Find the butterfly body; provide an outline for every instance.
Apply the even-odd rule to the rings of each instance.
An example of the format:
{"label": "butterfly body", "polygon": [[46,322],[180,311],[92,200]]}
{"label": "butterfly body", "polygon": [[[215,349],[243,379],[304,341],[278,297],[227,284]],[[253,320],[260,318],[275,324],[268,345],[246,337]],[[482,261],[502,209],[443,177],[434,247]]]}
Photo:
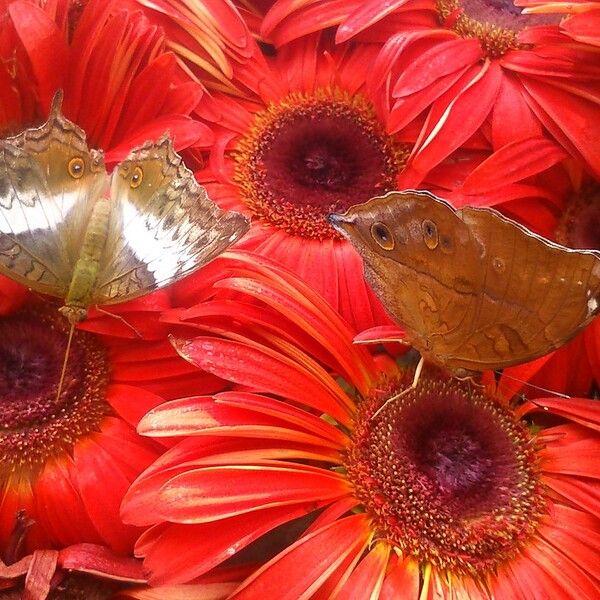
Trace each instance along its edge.
{"label": "butterfly body", "polygon": [[70,284],[65,299],[64,305],[59,311],[72,323],[76,323],[85,319],[87,315],[87,308],[93,301],[94,290],[97,280],[100,266],[106,247],[111,209],[110,198],[100,196],[96,201],[93,207],[88,224],[86,228],[78,258],[74,266]]}
{"label": "butterfly body", "polygon": [[64,303],[61,311],[72,324],[84,320],[88,306],[123,302],[158,289],[178,280],[207,263],[244,234],[249,226],[248,219],[237,213],[224,211],[214,204],[175,151],[167,135],[134,149],[109,175],[106,171],[102,151],[87,148],[85,132],[62,115],[60,109],[61,95],[57,94],[48,120],[39,127],[27,129],[16,136],[0,141],[0,272],[38,292],[62,299]]}
{"label": "butterfly body", "polygon": [[465,207],[456,211],[446,202],[426,192],[410,191],[394,192],[350,208],[344,215],[330,215],[331,223],[352,242],[364,259],[365,277],[392,316],[405,330],[407,339],[424,357],[462,376],[521,363],[545,354],[563,344],[589,323],[600,308],[600,253],[590,250],[572,250],[546,240],[491,209]]}

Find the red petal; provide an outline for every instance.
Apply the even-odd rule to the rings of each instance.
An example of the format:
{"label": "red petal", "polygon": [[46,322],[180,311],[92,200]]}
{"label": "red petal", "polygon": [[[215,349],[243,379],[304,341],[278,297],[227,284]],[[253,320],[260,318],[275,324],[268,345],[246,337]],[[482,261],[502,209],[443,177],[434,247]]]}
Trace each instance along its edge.
{"label": "red petal", "polygon": [[[150,580],[153,585],[185,583],[203,574],[231,557],[251,543],[278,526],[309,514],[320,505],[306,503],[292,507],[279,507],[267,509],[254,514],[250,519],[246,514],[212,523],[187,525],[169,524],[165,527],[152,529],[141,538],[136,550],[146,554],[144,566],[150,575]],[[146,549],[141,548],[142,543]]]}
{"label": "red petal", "polygon": [[522,87],[518,79],[507,73],[503,78],[493,110],[492,121],[492,132],[493,148],[498,149],[519,139],[542,136],[542,126],[527,104],[523,96]]}
{"label": "red petal", "polygon": [[600,46],[600,8],[596,8],[585,12],[583,14],[572,16],[561,23],[561,28],[575,40],[597,46]]}
{"label": "red petal", "polygon": [[349,414],[341,407],[349,401],[341,390],[336,390],[332,385],[327,388],[309,372],[292,360],[265,347],[205,337],[198,337],[189,341],[178,340],[173,342],[176,349],[186,360],[220,377],[243,385],[250,386],[259,392],[274,393],[298,402],[309,405],[332,416],[340,422],[349,424]]}
{"label": "red petal", "polygon": [[391,325],[393,326],[380,326],[371,328],[363,331],[354,337],[354,343],[372,343],[395,342],[402,342],[405,338],[405,332],[397,326]]}
{"label": "red petal", "polygon": [[399,98],[420,92],[433,85],[442,77],[458,72],[462,72],[465,68],[478,62],[483,55],[480,44],[479,39],[463,39],[459,38],[439,42],[415,57],[400,74],[394,85],[393,96]]}
{"label": "red petal", "polygon": [[297,600],[301,598],[307,598],[318,589],[344,560],[347,556],[361,551],[364,546],[365,536],[367,528],[365,515],[354,515],[331,524],[311,535],[303,537],[260,569],[244,583],[240,589],[231,596],[230,600],[255,600],[260,597],[273,598],[280,600]]}
{"label": "red petal", "polygon": [[554,143],[542,137],[517,140],[510,143],[501,148],[484,161],[465,179],[463,191],[468,194],[480,194],[492,191],[500,186],[516,182],[536,174],[540,173],[568,157],[564,151]]}
{"label": "red petal", "polygon": [[[88,437],[84,444],[75,445],[74,460],[76,466],[79,489],[87,511],[94,525],[106,543],[117,552],[128,553],[140,531],[136,528],[124,525],[119,518],[121,500],[135,476],[156,456],[142,451],[143,441],[136,438],[134,432],[120,420],[108,417],[103,424],[104,432]],[[109,434],[114,434],[114,440],[109,441]],[[113,451],[117,456],[110,456]],[[105,482],[111,482],[108,487]]]}
{"label": "red petal", "polygon": [[384,542],[376,545],[359,563],[336,596],[336,599],[343,600],[353,600],[356,596],[356,590],[360,590],[365,598],[378,597],[387,568],[390,551],[390,546]]}
{"label": "red petal", "polygon": [[454,86],[432,106],[421,136],[410,160],[412,168],[421,173],[426,173],[474,134],[488,116],[495,102],[502,76],[501,68],[495,63],[487,63],[483,68],[475,67],[466,72],[458,84]]}
{"label": "red petal", "polygon": [[20,307],[24,302],[28,295],[28,291],[26,287],[13,281],[13,280],[3,275],[0,275],[0,315],[5,315],[9,314]]}
{"label": "red petal", "polygon": [[336,499],[350,492],[343,476],[320,468],[274,462],[271,466],[236,466],[199,468],[176,476],[163,486],[157,499],[160,504],[160,510],[165,520],[194,523],[207,522],[272,507],[297,504],[309,501],[319,502]]}
{"label": "red petal", "polygon": [[419,575],[419,565],[414,559],[410,558],[402,559],[398,558],[397,564],[388,572],[384,581],[379,600],[395,600],[400,597],[410,599],[418,599],[420,582]]}
{"label": "red petal", "polygon": [[522,77],[523,84],[528,93],[527,97],[530,107],[543,124],[558,141],[564,146],[566,150],[576,157],[581,156],[590,166],[596,175],[600,177],[600,144],[596,144],[600,136],[600,119],[598,119],[598,106],[593,103],[567,91],[562,90],[531,78]]}
{"label": "red petal", "polygon": [[67,48],[61,32],[54,21],[40,8],[29,2],[17,1],[9,4],[8,9],[16,30],[26,50],[39,86],[39,99],[45,111],[49,109],[54,94],[58,88],[62,87],[65,73],[67,72]]}
{"label": "red petal", "polygon": [[105,547],[87,543],[82,543],[62,549],[59,553],[59,564],[63,569],[74,570],[88,573],[102,577],[121,581],[136,582],[146,582],[143,574],[141,561],[124,556],[115,555]]}
{"label": "red petal", "polygon": [[335,42],[339,44],[347,41],[353,36],[381,20],[388,15],[407,3],[409,0],[392,0],[382,3],[381,0],[366,0],[345,19],[336,32]]}
{"label": "red petal", "polygon": [[572,502],[577,506],[600,519],[600,490],[595,480],[591,480],[587,481],[583,479],[559,474],[554,475],[544,474],[543,483],[559,494]]}
{"label": "red petal", "polygon": [[39,550],[34,551],[27,575],[26,574],[23,596],[23,600],[45,600],[50,592],[50,584],[56,569],[58,557],[58,551],[54,550]]}
{"label": "red petal", "polygon": [[61,545],[66,545],[83,541],[102,542],[102,538],[94,526],[81,497],[77,481],[77,472],[71,457],[62,457],[47,462],[36,480],[33,491],[36,507],[33,517],[39,520],[50,539]]}
{"label": "red petal", "polygon": [[209,145],[213,139],[213,132],[208,126],[183,115],[166,115],[158,117],[139,128],[135,132],[119,142],[119,145],[108,150],[105,157],[108,164],[123,161],[133,148],[141,145],[148,140],[157,140],[161,135],[168,133],[173,140],[173,144],[176,152],[194,145]]}
{"label": "red petal", "polygon": [[544,449],[540,450],[539,455],[542,460],[541,467],[544,472],[561,474],[600,479],[600,448],[597,439],[587,439],[568,444],[557,442],[547,445]]}
{"label": "red petal", "polygon": [[600,403],[594,400],[576,398],[562,399],[558,398],[544,397],[536,400],[534,409],[543,410],[549,410],[551,413],[565,417],[573,421],[600,432]]}

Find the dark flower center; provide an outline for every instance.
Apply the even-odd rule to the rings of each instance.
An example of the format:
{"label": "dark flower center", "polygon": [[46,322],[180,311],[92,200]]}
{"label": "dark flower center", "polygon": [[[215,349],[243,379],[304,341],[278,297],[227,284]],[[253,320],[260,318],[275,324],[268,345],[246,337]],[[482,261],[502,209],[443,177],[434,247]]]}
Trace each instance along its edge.
{"label": "dark flower center", "polygon": [[8,471],[10,466],[22,465],[39,466],[48,456],[69,451],[81,435],[98,429],[99,420],[111,411],[105,400],[105,392],[108,379],[108,363],[105,351],[91,334],[75,331],[69,355],[61,394],[57,399],[57,390],[66,349],[68,328],[66,321],[53,307],[31,307],[0,320],[0,473]]}
{"label": "dark flower center", "polygon": [[522,14],[520,8],[514,5],[513,0],[437,0],[438,11],[443,24],[455,30],[463,38],[478,38],[483,48],[489,57],[496,58],[501,56],[511,49],[519,49],[521,45],[518,40],[518,34],[523,30],[534,26],[559,24],[562,17],[556,14]]}
{"label": "dark flower center", "polygon": [[458,574],[480,577],[514,555],[535,531],[545,506],[536,466],[536,454],[529,431],[505,409],[466,382],[445,379],[434,371],[420,379],[417,389],[393,401],[374,419],[373,414],[383,401],[381,394],[363,402],[357,421],[353,445],[349,450],[346,463],[350,480],[354,483],[357,494],[382,535],[403,552],[440,570]]}
{"label": "dark flower center", "polygon": [[235,155],[236,161],[235,179],[240,187],[243,201],[258,216],[274,226],[304,237],[321,239],[339,237],[326,220],[328,213],[344,211],[351,205],[366,201],[373,196],[382,194],[394,188],[396,177],[407,155],[407,149],[397,144],[385,133],[370,104],[358,94],[353,96],[336,90],[320,90],[311,95],[293,94],[256,115],[251,131],[239,142]]}
{"label": "dark flower center", "polygon": [[600,188],[596,185],[588,185],[577,195],[573,197],[564,213],[557,229],[557,239],[565,245],[574,248],[600,250]]}

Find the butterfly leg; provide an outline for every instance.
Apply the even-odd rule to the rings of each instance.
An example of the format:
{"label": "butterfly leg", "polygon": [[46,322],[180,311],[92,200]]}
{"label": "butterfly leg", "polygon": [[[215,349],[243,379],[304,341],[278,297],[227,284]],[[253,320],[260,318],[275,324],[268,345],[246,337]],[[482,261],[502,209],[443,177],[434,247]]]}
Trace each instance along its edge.
{"label": "butterfly leg", "polygon": [[381,411],[389,404],[413,390],[417,387],[423,367],[425,360],[423,356],[421,356],[417,365],[415,371],[412,383],[408,387],[404,389],[400,392],[387,399],[385,403],[375,412],[371,418],[372,419],[376,418]]}
{"label": "butterfly leg", "polygon": [[95,305],[95,309],[99,312],[116,319],[120,321],[130,329],[132,330],[136,337],[141,338],[143,337],[141,333],[132,325],[125,319],[122,316],[109,312],[97,305]]}

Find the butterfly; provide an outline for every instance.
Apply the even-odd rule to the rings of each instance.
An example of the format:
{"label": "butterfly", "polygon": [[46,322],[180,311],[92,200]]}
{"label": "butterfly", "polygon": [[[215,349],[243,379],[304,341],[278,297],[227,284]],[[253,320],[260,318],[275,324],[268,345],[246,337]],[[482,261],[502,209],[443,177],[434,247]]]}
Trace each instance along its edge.
{"label": "butterfly", "polygon": [[84,131],[61,113],[62,94],[59,90],[55,96],[47,122],[0,141],[0,272],[34,291],[65,300],[60,312],[70,321],[72,334],[74,325],[86,318],[88,306],[121,303],[166,286],[190,274],[224,251],[249,229],[249,220],[239,213],[222,210],[211,200],[175,151],[168,135],[133,149],[124,161],[118,164],[110,175],[106,172],[102,151],[88,148]]}
{"label": "butterfly", "polygon": [[363,258],[365,277],[390,314],[406,331],[406,340],[422,354],[413,383],[414,388],[425,358],[460,377],[470,376],[487,369],[494,370],[532,360],[561,346],[589,323],[600,310],[600,251],[570,249],[543,238],[492,209],[465,207],[457,211],[447,202],[425,191],[408,190],[390,193],[352,207],[344,214],[333,214],[328,218],[333,227],[353,244]]}

